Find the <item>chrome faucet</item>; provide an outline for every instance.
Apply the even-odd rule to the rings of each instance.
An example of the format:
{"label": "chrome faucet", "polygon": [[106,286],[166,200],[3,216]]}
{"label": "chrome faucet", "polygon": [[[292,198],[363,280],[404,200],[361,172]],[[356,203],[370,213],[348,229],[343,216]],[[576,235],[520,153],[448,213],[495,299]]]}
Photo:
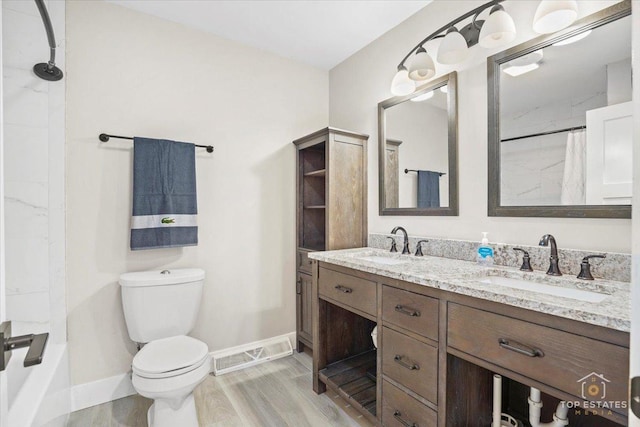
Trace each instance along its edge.
{"label": "chrome faucet", "polygon": [[540,246],[550,246],[551,253],[550,256],[550,264],[546,274],[556,276],[562,276],[559,266],[558,261],[559,261],[556,241],[554,237],[550,234],[545,234],[541,239],[539,243]]}
{"label": "chrome faucet", "polygon": [[408,235],[406,231],[403,227],[397,226],[396,225],[391,232],[391,234],[396,234],[398,230],[399,231],[402,231],[404,238],[404,243],[403,247],[402,254],[410,254],[409,245],[409,240]]}

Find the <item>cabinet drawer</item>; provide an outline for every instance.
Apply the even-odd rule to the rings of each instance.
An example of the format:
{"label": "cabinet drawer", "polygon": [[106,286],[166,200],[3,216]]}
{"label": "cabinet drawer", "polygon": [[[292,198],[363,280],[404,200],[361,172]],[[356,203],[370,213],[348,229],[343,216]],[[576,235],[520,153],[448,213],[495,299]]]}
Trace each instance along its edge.
{"label": "cabinet drawer", "polygon": [[387,381],[383,381],[382,386],[382,424],[387,427],[404,427],[408,426],[423,427],[435,427],[437,423],[437,413],[402,391]]}
{"label": "cabinet drawer", "polygon": [[[595,340],[582,336],[484,311],[450,303],[448,311],[448,345],[464,352],[558,389],[582,399],[598,401],[628,401],[627,392],[629,353],[627,348]],[[536,356],[524,354],[536,352]],[[605,378],[599,380],[594,375]]]}
{"label": "cabinet drawer", "polygon": [[376,283],[368,280],[334,271],[324,268],[320,268],[318,278],[319,294],[362,311],[375,317],[376,315]]}
{"label": "cabinet drawer", "polygon": [[309,251],[303,250],[298,250],[297,263],[297,270],[303,272],[310,274],[312,274],[312,260],[308,258]]}
{"label": "cabinet drawer", "polygon": [[382,370],[384,374],[428,400],[437,404],[438,353],[436,348],[418,341],[405,335],[383,326],[382,349]]}
{"label": "cabinet drawer", "polygon": [[393,324],[434,340],[438,341],[438,301],[437,299],[424,296],[388,286],[384,286],[382,290],[382,313],[383,321]]}

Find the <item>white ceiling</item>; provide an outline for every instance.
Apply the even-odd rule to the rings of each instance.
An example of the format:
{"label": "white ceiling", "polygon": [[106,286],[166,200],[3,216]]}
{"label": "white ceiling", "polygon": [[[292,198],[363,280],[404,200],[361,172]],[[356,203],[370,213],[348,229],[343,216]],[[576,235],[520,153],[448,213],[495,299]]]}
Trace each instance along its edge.
{"label": "white ceiling", "polygon": [[427,5],[433,0],[378,0],[374,1],[356,0],[277,0],[250,1],[244,0],[106,0],[112,3],[218,35],[224,38],[229,39],[327,70],[332,68]]}

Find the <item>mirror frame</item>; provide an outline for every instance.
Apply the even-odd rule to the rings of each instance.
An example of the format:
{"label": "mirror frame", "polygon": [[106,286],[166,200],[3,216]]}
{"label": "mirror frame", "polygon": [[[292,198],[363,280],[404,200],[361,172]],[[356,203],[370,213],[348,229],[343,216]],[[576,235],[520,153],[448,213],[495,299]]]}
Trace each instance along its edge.
{"label": "mirror frame", "polygon": [[487,59],[488,97],[488,217],[555,217],[578,218],[631,218],[631,205],[560,205],[538,206],[501,206],[500,189],[500,167],[501,163],[500,154],[500,66],[505,63],[515,58],[549,46],[554,43],[590,29],[618,20],[631,14],[631,0],[625,0],[581,19],[568,28],[555,33],[538,37],[492,56]]}
{"label": "mirror frame", "polygon": [[[459,211],[458,194],[458,146],[457,111],[457,74],[455,71],[430,81],[411,94],[404,96],[397,96],[383,101],[378,104],[378,130],[379,150],[378,154],[379,196],[379,215],[426,216],[457,216]],[[403,208],[385,208],[385,173],[386,125],[385,110],[419,95],[439,88],[448,85],[447,94],[448,130],[448,156],[449,196],[448,207],[430,208],[407,207]]]}

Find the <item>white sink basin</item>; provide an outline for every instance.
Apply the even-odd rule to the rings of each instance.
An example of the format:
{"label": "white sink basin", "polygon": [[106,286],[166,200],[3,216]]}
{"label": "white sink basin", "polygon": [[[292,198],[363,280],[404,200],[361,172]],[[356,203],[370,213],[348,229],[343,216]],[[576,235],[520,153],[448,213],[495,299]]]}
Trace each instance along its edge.
{"label": "white sink basin", "polygon": [[378,256],[364,256],[357,259],[361,260],[379,264],[386,265],[397,265],[404,264],[408,262],[407,260],[402,260],[388,257]]}
{"label": "white sink basin", "polygon": [[544,284],[537,282],[523,280],[496,276],[489,276],[479,281],[479,282],[487,284],[497,285],[507,287],[561,297],[587,302],[600,303],[610,295],[595,292],[572,288]]}

